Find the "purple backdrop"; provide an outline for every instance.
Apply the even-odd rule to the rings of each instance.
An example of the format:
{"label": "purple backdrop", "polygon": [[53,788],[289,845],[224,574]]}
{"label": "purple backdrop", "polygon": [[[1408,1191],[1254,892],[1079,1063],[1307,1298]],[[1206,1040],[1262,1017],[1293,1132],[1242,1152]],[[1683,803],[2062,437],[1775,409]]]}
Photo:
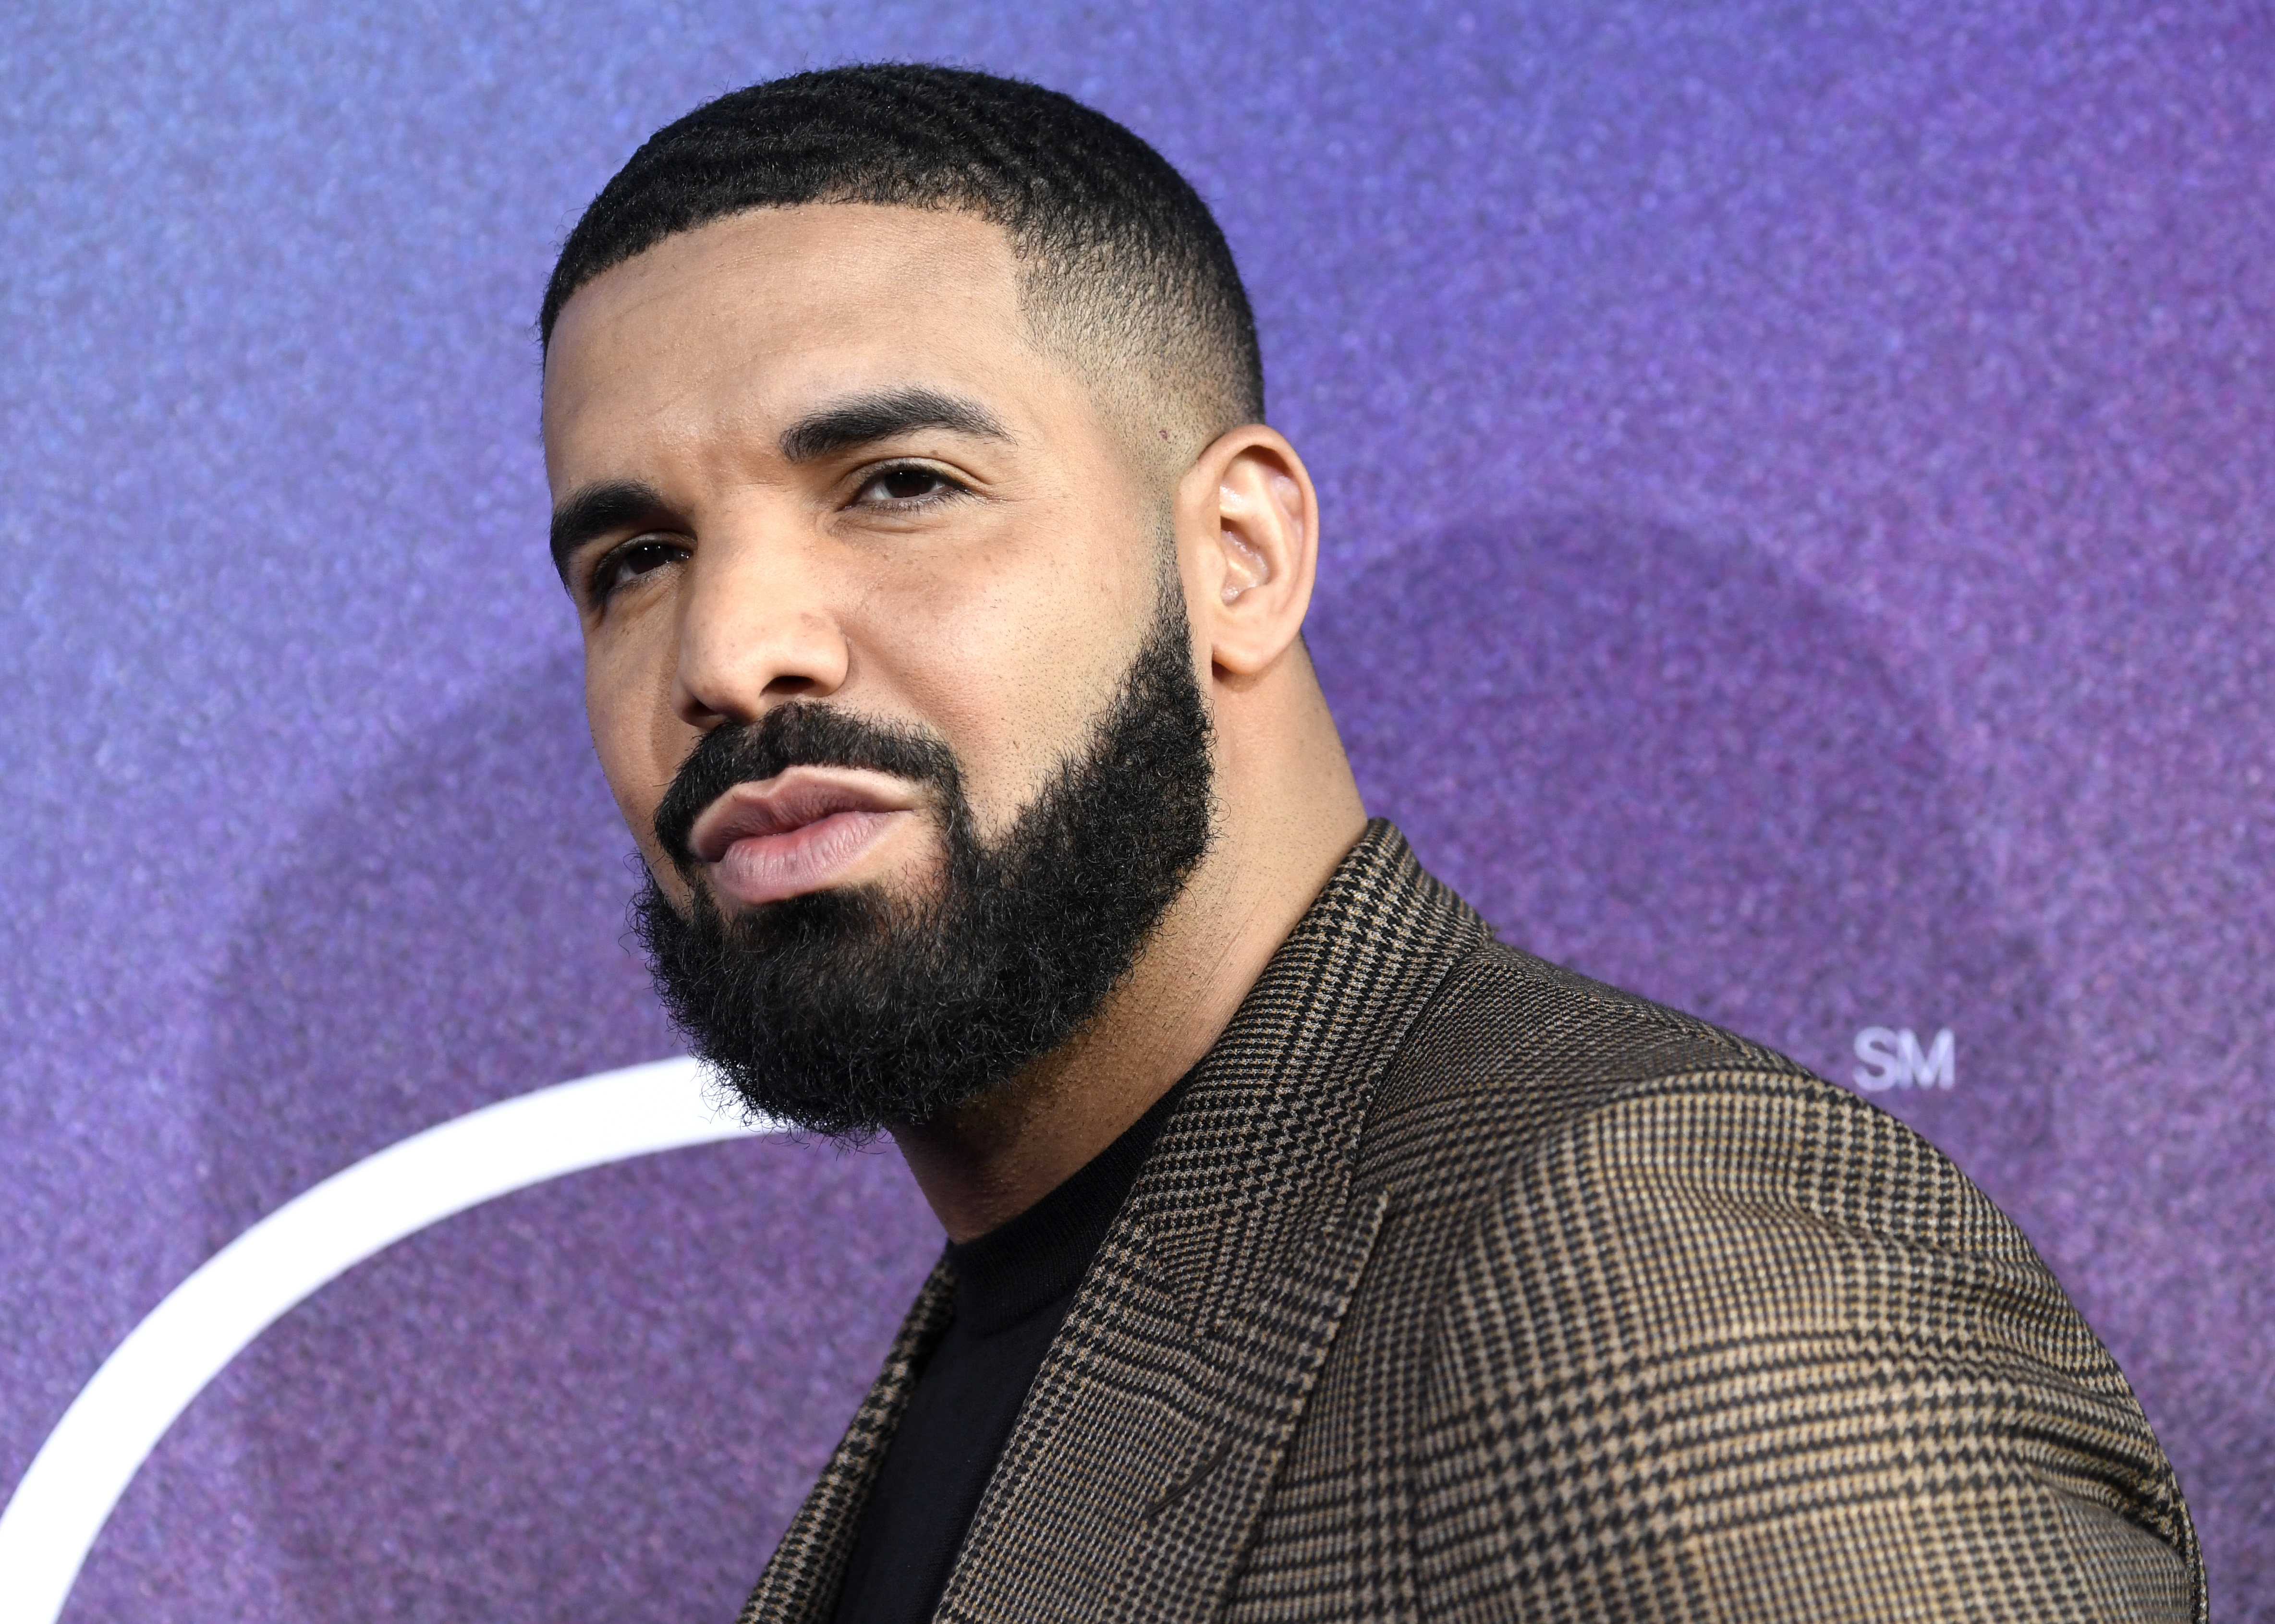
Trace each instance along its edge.
{"label": "purple backdrop", "polygon": [[[1274,411],[1322,480],[1329,530],[1311,638],[1372,800],[1516,941],[1761,1035],[1848,1083],[1861,1028],[1954,1033],[1954,1085],[1878,1094],[1954,1152],[2022,1221],[2131,1374],[2195,1506],[2220,1617],[2275,1620],[2270,1116],[2270,443],[2275,443],[2275,15],[2264,2],[1441,5],[631,4],[19,7],[1,65],[0,525],[11,566],[0,663],[7,896],[0,947],[0,1490],[14,1483],[82,1382],[171,1286],[253,1220],[356,1159],[477,1105],[672,1049],[622,938],[627,849],[582,737],[571,619],[545,563],[530,320],[554,242],[641,134],[706,94],[802,64],[879,55],[954,59],[1027,74],[1093,100],[1160,145],[1217,206],[1258,298]],[[261,1339],[176,1425],[117,1509],[72,1596],[72,1620],[726,1620],[847,1414],[938,1238],[894,1158],[771,1141],[671,1152],[545,1184],[442,1223],[336,1281]]]}

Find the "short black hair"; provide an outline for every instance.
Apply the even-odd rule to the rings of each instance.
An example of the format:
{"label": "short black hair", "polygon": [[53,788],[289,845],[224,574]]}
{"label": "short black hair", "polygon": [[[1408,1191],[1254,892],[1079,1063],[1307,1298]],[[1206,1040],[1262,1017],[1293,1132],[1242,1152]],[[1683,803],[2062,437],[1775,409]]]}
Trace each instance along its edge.
{"label": "short black hair", "polygon": [[568,235],[547,287],[538,323],[540,344],[548,347],[561,308],[585,283],[672,236],[747,210],[822,202],[865,203],[970,211],[1003,228],[1022,269],[1023,303],[1047,344],[1106,353],[1186,401],[1205,439],[1264,414],[1263,370],[1251,309],[1228,243],[1203,200],[1169,162],[1126,127],[1064,94],[1019,80],[933,64],[877,64],[835,67],[767,81],[720,96],[655,132],[606,185]]}

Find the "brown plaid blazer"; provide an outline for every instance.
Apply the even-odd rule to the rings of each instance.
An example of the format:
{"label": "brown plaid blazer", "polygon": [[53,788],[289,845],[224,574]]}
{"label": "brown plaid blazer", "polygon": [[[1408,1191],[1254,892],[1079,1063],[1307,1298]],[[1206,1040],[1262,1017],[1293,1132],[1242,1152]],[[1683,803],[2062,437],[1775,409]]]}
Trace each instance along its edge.
{"label": "brown plaid blazer", "polygon": [[[937,1615],[942,1620],[1489,1619],[1687,1620],[2198,1620],[2207,1615],[2200,1551],[2176,1481],[2123,1377],[2022,1236],[1951,1163],[1893,1118],[1764,1049],[1494,942],[1482,920],[1420,869],[1394,827],[1374,823],[1265,972],[1167,1124],[1044,1362],[966,1537]],[[743,1624],[827,1619],[874,1474],[920,1365],[953,1311],[944,1265],[924,1287],[872,1391],[755,1589]]]}

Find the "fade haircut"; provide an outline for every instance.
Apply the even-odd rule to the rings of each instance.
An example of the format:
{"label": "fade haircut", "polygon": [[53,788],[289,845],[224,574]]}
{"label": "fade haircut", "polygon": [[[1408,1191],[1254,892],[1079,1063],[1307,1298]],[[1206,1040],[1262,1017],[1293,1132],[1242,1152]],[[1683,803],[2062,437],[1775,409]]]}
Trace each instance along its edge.
{"label": "fade haircut", "polygon": [[[1181,421],[1175,450],[1188,457],[1227,428],[1264,418],[1264,381],[1251,310],[1228,244],[1205,202],[1168,161],[1122,125],[1063,94],[1018,80],[931,64],[860,64],[802,73],[723,94],[654,133],[602,190],[568,236],[545,292],[538,329],[548,348],[561,308],[584,283],[670,237],[744,211],[812,203],[858,203],[971,212],[1004,230],[1019,268],[1023,313],[1039,346],[1069,361],[1127,427],[1167,405]],[[1130,397],[1133,373],[1153,399]]]}

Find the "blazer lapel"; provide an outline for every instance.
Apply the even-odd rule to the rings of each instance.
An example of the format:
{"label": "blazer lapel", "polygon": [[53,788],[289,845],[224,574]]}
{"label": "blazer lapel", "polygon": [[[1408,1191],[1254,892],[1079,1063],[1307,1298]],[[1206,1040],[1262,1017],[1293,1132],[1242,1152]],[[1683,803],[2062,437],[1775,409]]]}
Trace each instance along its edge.
{"label": "blazer lapel", "polygon": [[878,1377],[770,1560],[741,1614],[738,1624],[825,1624],[835,1605],[869,1493],[925,1361],[952,1319],[954,1295],[953,1275],[944,1258],[932,1272],[903,1323]]}
{"label": "blazer lapel", "polygon": [[1208,1618],[1219,1609],[1387,1207],[1383,1190],[1353,1187],[1351,1169],[1374,1079],[1454,963],[1490,935],[1481,920],[1420,869],[1394,828],[1377,821],[1346,859],[1202,1064],[1148,1161],[1046,1358],[965,1540],[936,1618],[971,1621]]}

